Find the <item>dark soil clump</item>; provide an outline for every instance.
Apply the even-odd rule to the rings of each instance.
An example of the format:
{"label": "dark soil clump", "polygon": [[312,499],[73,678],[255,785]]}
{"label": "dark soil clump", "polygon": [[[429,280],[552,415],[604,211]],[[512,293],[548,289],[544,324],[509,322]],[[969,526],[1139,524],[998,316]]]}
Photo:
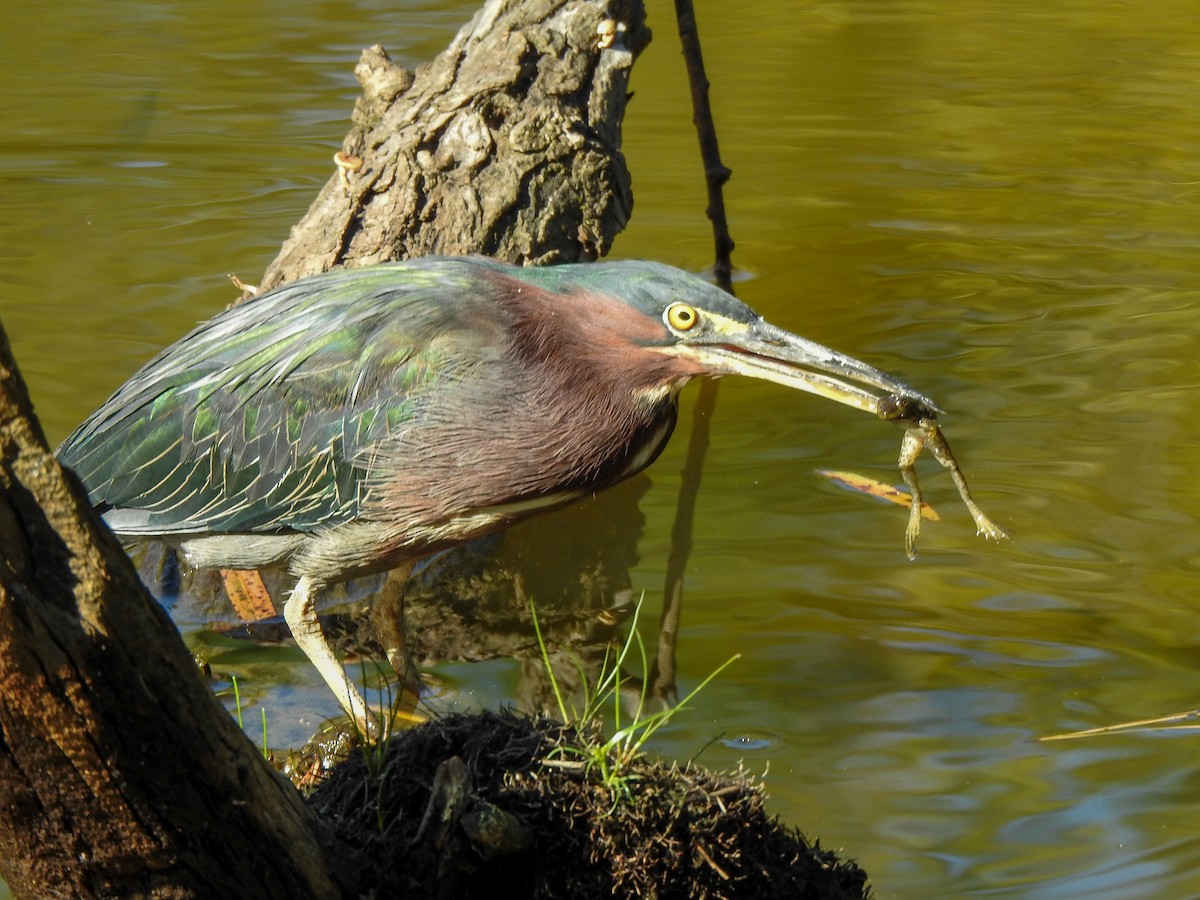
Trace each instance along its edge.
{"label": "dark soil clump", "polygon": [[382,761],[370,765],[361,751],[336,768],[311,796],[310,804],[346,844],[361,851],[362,885],[377,895],[435,898],[614,898],[860,898],[869,896],[865,873],[851,862],[843,862],[765,812],[762,787],[744,773],[718,776],[695,767],[667,767],[638,758],[623,771],[623,789],[610,790],[580,763],[586,740],[570,728],[505,712],[443,717],[393,738]]}

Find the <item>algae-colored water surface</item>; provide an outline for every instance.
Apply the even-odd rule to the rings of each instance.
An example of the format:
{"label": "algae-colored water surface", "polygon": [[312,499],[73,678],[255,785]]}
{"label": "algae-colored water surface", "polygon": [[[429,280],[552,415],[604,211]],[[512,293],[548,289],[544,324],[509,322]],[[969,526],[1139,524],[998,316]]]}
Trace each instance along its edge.
{"label": "algae-colored water surface", "polygon": [[[1168,897],[1200,893],[1195,732],[1134,731],[1045,744],[1039,737],[1195,709],[1200,655],[1200,181],[1200,20],[1182,0],[1146,4],[927,1],[697,4],[724,158],[735,174],[727,189],[741,297],[777,323],[889,371],[935,399],[977,500],[1014,539],[1002,544],[980,540],[945,471],[923,458],[920,483],[941,520],[924,522],[917,560],[904,557],[905,509],[838,489],[816,470],[845,470],[894,484],[899,431],[865,415],[761,383],[723,384],[698,506],[676,659],[684,692],[735,652],[743,656],[654,739],[658,751],[716,766],[768,767],[772,809],[863,864],[880,897]],[[474,3],[202,4],[89,0],[6,17],[0,73],[0,312],[51,442],[58,441],[149,356],[233,299],[226,272],[253,282],[329,174],[357,92],[352,72],[360,47],[381,42],[404,65],[432,57],[474,9]],[[702,179],[670,5],[649,4],[656,39],[636,67],[625,141],[637,199],[633,221],[614,252],[700,270],[712,261]],[[243,694],[267,709],[270,739],[284,744],[333,711],[334,701],[299,655],[216,639],[193,606],[175,610],[190,639],[238,674]],[[642,620],[652,642],[694,391],[687,392],[679,435],[641,484],[630,587],[647,595]],[[524,689],[521,661],[436,663],[444,703],[508,703]],[[523,554],[556,559],[560,542],[587,543],[591,518],[572,509],[511,539]]]}

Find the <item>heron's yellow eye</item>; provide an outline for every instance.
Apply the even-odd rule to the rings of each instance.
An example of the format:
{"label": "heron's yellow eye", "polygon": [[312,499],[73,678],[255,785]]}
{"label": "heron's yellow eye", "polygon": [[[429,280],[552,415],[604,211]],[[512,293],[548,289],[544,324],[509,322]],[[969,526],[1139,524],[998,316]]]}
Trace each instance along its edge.
{"label": "heron's yellow eye", "polygon": [[674,303],[665,311],[665,320],[670,327],[678,331],[687,331],[693,328],[699,322],[699,317],[695,308],[685,303]]}

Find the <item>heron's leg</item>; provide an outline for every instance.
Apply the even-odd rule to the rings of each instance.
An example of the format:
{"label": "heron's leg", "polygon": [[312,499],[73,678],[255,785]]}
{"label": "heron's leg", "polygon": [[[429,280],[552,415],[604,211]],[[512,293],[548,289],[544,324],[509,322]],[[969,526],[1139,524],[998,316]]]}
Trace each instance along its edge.
{"label": "heron's leg", "polygon": [[375,718],[368,710],[364,699],[333,652],[319,622],[315,607],[316,594],[323,584],[307,575],[302,575],[284,606],[284,617],[297,644],[308,657],[329,686],[345,711],[369,734],[375,734],[378,728]]}
{"label": "heron's leg", "polygon": [[[405,702],[402,707],[415,706],[415,700],[419,698],[421,682],[408,645],[405,621],[405,599],[407,583],[415,563],[409,562],[390,571],[383,587],[372,606],[372,617],[377,636],[391,665],[400,679],[400,691],[414,697],[412,704]],[[412,713],[411,708],[404,708],[404,712]]]}

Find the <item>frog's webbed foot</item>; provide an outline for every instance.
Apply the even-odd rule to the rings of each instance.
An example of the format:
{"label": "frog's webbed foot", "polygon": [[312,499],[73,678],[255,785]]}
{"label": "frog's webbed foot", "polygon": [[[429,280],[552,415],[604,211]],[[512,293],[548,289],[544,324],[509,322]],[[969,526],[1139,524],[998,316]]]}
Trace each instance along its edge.
{"label": "frog's webbed foot", "polygon": [[996,541],[1005,540],[1011,540],[1010,535],[1000,527],[984,513],[977,508],[973,511],[973,515],[977,528],[977,534]]}

